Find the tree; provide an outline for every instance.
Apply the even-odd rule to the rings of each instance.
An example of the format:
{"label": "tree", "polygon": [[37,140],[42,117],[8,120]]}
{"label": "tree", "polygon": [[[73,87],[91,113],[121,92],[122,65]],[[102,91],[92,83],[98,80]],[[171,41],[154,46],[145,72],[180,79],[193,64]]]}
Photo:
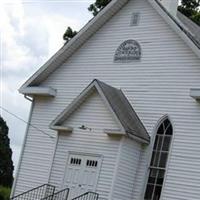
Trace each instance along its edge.
{"label": "tree", "polygon": [[200,13],[199,9],[200,5],[200,0],[182,0],[181,4],[178,8],[179,11],[186,16],[199,25],[200,25]]}
{"label": "tree", "polygon": [[13,178],[13,172],[14,168],[12,160],[12,151],[10,147],[10,141],[8,135],[8,127],[6,123],[0,115],[0,185],[7,187],[11,187],[12,186]]}
{"label": "tree", "polygon": [[197,13],[190,18],[194,21],[194,22],[200,26],[200,12]]}
{"label": "tree", "polygon": [[182,6],[185,8],[194,9],[194,10],[198,8],[199,6],[200,0],[182,0]]}
{"label": "tree", "polygon": [[[93,16],[96,16],[107,4],[111,2],[111,0],[96,0],[96,2],[90,5],[88,9],[91,13],[92,11]],[[63,36],[63,40],[65,40],[67,44],[69,41],[69,40],[73,38],[77,33],[77,31],[73,31],[71,27],[68,27]]]}
{"label": "tree", "polygon": [[91,4],[88,9],[91,13],[92,11],[92,13],[95,17],[103,8],[107,6],[107,4],[108,4],[112,1],[110,0],[96,0],[95,3]]}
{"label": "tree", "polygon": [[68,27],[63,36],[63,38],[66,42],[66,43],[77,34],[77,32],[72,30],[72,28],[70,27]]}

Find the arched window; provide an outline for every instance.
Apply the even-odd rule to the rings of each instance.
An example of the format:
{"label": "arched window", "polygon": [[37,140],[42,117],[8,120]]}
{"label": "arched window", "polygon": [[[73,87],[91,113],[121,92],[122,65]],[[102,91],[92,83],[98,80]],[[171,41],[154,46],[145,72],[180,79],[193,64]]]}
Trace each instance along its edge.
{"label": "arched window", "polygon": [[145,195],[145,200],[159,200],[160,198],[163,185],[166,167],[168,155],[169,154],[170,146],[172,138],[173,130],[172,125],[169,120],[170,119],[165,119],[160,125],[158,129],[157,128],[157,132],[153,149],[153,153],[152,156],[149,171],[150,169]]}

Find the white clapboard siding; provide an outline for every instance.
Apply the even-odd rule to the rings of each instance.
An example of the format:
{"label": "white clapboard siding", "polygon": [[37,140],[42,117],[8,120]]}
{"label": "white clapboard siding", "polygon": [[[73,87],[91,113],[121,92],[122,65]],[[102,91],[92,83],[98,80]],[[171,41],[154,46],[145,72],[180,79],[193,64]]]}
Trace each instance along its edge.
{"label": "white clapboard siding", "polygon": [[116,200],[127,199],[134,199],[134,190],[136,179],[136,174],[138,170],[140,162],[141,150],[141,144],[138,143],[126,137],[122,140],[122,142],[120,150],[120,157],[118,163],[117,173],[115,175],[115,180],[113,188],[112,198],[110,198]]}
{"label": "white clapboard siding", "polygon": [[[48,176],[50,168],[50,163],[52,159],[52,155],[54,150],[53,148],[55,141],[55,139],[43,134],[46,133],[55,137],[56,135],[54,131],[49,130],[48,126],[46,124],[50,122],[54,117],[48,113],[48,107],[44,108],[44,112],[40,112],[40,109],[37,103],[34,103],[32,117],[30,123],[34,126],[40,129],[41,131],[35,129],[31,127],[29,127],[27,136],[24,149],[22,156],[22,161],[20,164],[18,175],[16,182],[16,186],[15,191],[13,195],[16,195],[33,188],[48,182]],[[42,117],[38,120],[38,116]],[[40,102],[44,101],[42,98]],[[42,131],[45,133],[40,132]]]}
{"label": "white clapboard siding", "polygon": [[[109,110],[105,106],[99,94],[95,92],[85,100],[85,101],[69,118],[63,125],[66,126],[74,127],[74,131],[70,134],[59,134],[58,142],[56,152],[53,163],[52,171],[51,172],[50,183],[54,185],[58,188],[62,189],[63,185],[63,180],[65,173],[65,169],[68,156],[71,151],[79,153],[87,153],[101,155],[103,159],[98,180],[96,193],[97,191],[100,195],[101,199],[103,198],[108,199],[111,189],[115,165],[116,167],[117,157],[119,149],[121,137],[110,137],[102,131],[105,129],[118,129],[119,127]],[[78,128],[83,125],[92,129],[90,130],[82,130]]]}
{"label": "white clapboard siding", "polygon": [[[115,87],[121,88],[129,100],[147,129],[150,135],[153,135],[153,131],[158,121],[163,115],[168,114],[172,120],[174,131],[174,139],[172,145],[172,150],[169,159],[162,199],[165,200],[172,200],[189,199],[198,200],[200,195],[199,185],[200,179],[200,161],[199,157],[200,147],[199,143],[200,139],[200,125],[199,121],[200,117],[200,103],[196,101],[189,96],[190,88],[195,88],[200,86],[200,61],[187,45],[177,36],[151,6],[146,0],[130,0],[125,6],[94,35],[65,63],[53,73],[43,82],[42,86],[52,87],[57,90],[57,96],[54,98],[36,98],[31,122],[39,128],[51,134],[56,133],[48,129],[50,122],[90,83],[92,79],[97,78]],[[54,143],[50,138],[35,130],[30,129],[28,135],[17,182],[15,193],[25,190],[28,187],[32,187],[40,183],[42,184],[48,180],[48,173],[51,163],[51,158],[53,154]],[[125,39],[134,39],[138,41],[142,48],[142,56],[140,61],[128,63],[113,63],[113,57],[116,49]],[[145,185],[145,176],[148,166],[147,160],[149,156],[147,148],[142,156],[142,160],[135,187],[139,199],[143,198],[143,192]],[[140,12],[140,20],[138,26],[130,26],[131,17],[133,12]],[[31,166],[28,165],[28,158],[37,157],[37,159],[32,161]],[[30,173],[26,174],[24,167],[28,169]],[[41,155],[35,153],[39,148]],[[117,147],[113,144],[113,150]],[[48,145],[49,150],[45,149]]]}

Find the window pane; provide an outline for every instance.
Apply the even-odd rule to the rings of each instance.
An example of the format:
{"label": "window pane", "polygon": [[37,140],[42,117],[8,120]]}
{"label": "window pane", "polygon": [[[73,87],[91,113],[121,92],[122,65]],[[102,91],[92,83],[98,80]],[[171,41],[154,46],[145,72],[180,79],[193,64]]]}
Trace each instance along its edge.
{"label": "window pane", "polygon": [[158,143],[158,136],[157,134],[154,144],[154,148],[152,149],[156,150]]}
{"label": "window pane", "polygon": [[165,151],[169,151],[170,144],[171,140],[171,136],[165,136],[164,139],[162,150]]}
{"label": "window pane", "polygon": [[153,200],[159,200],[160,198],[162,187],[158,186],[156,186],[153,197]]}
{"label": "window pane", "polygon": [[150,171],[148,183],[155,184],[157,173],[158,173],[156,169],[151,169]]}
{"label": "window pane", "polygon": [[164,134],[164,127],[162,123],[158,129],[157,134],[162,134],[160,135]]}
{"label": "window pane", "polygon": [[157,135],[156,138],[154,148],[154,150],[156,150],[160,151],[161,150],[163,137],[162,135]]}
{"label": "window pane", "polygon": [[159,167],[164,168],[166,167],[166,165],[168,153],[161,153],[160,161],[159,166]]}
{"label": "window pane", "polygon": [[159,170],[156,182],[157,185],[162,185],[164,180],[164,175],[165,171],[163,170]]}
{"label": "window pane", "polygon": [[160,152],[153,152],[153,156],[151,162],[151,166],[156,167],[160,166],[159,165],[159,160]]}
{"label": "window pane", "polygon": [[163,137],[164,136],[158,136],[159,140],[158,138],[158,142],[157,151],[160,151],[162,147]]}
{"label": "window pane", "polygon": [[153,151],[152,158],[151,157],[151,162],[150,166],[154,166],[154,162],[156,153],[157,152]]}
{"label": "window pane", "polygon": [[149,185],[148,183],[145,195],[145,200],[151,200],[152,198],[153,191],[154,189],[154,185]]}
{"label": "window pane", "polygon": [[170,123],[170,122],[167,118],[164,122],[164,128],[166,129]]}
{"label": "window pane", "polygon": [[165,134],[168,135],[172,135],[173,129],[171,125],[167,128],[167,129]]}

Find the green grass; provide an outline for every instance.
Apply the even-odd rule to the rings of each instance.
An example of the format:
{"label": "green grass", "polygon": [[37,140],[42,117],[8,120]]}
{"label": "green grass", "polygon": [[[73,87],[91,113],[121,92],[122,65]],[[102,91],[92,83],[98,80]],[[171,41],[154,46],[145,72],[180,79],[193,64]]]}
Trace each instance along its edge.
{"label": "green grass", "polygon": [[6,187],[0,186],[0,200],[9,200],[10,196],[11,189]]}

